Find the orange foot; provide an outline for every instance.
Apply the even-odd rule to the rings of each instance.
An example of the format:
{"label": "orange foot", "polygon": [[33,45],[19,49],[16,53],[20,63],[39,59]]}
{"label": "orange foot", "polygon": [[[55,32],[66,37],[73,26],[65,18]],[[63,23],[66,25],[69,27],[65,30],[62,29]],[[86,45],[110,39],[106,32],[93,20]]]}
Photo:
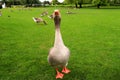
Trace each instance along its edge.
{"label": "orange foot", "polygon": [[66,73],[72,72],[70,70],[65,67],[64,67],[62,71],[62,72],[68,74]]}
{"label": "orange foot", "polygon": [[57,75],[56,73],[56,79],[60,78],[61,80],[63,78],[64,74],[60,73],[56,68]]}

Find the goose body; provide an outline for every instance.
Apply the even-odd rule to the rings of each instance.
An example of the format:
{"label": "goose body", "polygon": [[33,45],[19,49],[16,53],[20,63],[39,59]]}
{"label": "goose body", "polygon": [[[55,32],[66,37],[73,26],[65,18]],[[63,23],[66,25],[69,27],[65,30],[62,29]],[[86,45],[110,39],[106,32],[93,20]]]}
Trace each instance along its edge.
{"label": "goose body", "polygon": [[49,12],[45,11],[41,13],[41,17],[42,16],[48,15],[48,13]]}
{"label": "goose body", "polygon": [[69,49],[65,46],[64,45],[60,45],[56,46],[56,45],[52,48],[51,49],[49,53],[48,60],[51,66],[56,67],[54,68],[61,67],[67,66],[70,54],[70,53]]}
{"label": "goose body", "polygon": [[68,11],[65,13],[70,14],[76,14],[74,12]]}
{"label": "goose body", "polygon": [[70,53],[69,49],[65,46],[63,40],[62,41],[62,36],[60,30],[60,23],[61,19],[60,14],[58,10],[55,10],[53,14],[53,17],[55,25],[55,35],[54,46],[50,49],[48,57],[48,61],[51,66],[55,68],[57,73],[56,78],[63,78],[64,74],[63,74],[60,72],[58,70],[59,67],[63,68],[62,72],[64,73],[68,73],[71,71],[65,67],[67,66],[70,54]]}
{"label": "goose body", "polygon": [[53,15],[48,15],[48,18],[53,19]]}
{"label": "goose body", "polygon": [[36,18],[34,17],[32,18],[34,22],[38,23],[43,22],[44,24],[48,24],[41,18]]}

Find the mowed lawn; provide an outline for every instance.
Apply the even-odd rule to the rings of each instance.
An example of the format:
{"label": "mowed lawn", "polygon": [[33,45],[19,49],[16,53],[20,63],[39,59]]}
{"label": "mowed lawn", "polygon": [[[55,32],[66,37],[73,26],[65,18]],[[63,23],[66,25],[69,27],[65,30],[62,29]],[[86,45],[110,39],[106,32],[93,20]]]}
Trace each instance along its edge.
{"label": "mowed lawn", "polygon": [[[55,71],[48,63],[47,58],[49,50],[53,45],[54,43],[54,29],[55,31],[53,20],[48,18],[47,16],[42,17],[47,23],[47,25],[42,24],[44,23],[37,24],[33,22],[32,17],[40,17],[40,15],[43,11],[47,10],[49,12],[49,16],[56,8],[60,10],[62,19],[61,24],[61,31],[62,35],[65,45],[69,47],[71,54],[69,62],[68,67],[71,71],[71,73],[65,75],[63,79],[61,80],[120,80],[120,10],[118,9],[79,9],[67,8],[51,7],[47,7],[45,8],[34,8],[26,9],[10,8],[2,9],[2,16],[0,16],[0,80],[55,80]],[[67,10],[74,12],[76,14],[66,14]]]}

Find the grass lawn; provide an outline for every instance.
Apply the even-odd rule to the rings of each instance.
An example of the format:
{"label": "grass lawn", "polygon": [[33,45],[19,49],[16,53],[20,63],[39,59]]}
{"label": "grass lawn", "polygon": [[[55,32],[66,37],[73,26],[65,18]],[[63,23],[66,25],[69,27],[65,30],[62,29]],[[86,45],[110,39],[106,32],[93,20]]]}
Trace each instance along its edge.
{"label": "grass lawn", "polygon": [[[61,80],[120,80],[120,10],[118,9],[75,9],[61,8],[57,7],[60,11],[62,16],[61,29],[62,36],[64,41],[65,45],[69,47],[71,54],[69,62],[68,67],[71,71],[71,73],[64,76],[65,77]],[[53,20],[49,19],[46,15],[42,18],[47,21],[47,25],[42,24],[44,23],[37,24],[33,22],[32,17],[39,17],[41,13],[45,10],[49,10],[48,11],[50,15],[54,11],[55,7],[50,7],[48,8],[41,8],[23,9],[23,10],[15,8],[16,9],[10,8],[2,9],[2,16],[0,16],[0,80],[55,80],[55,72],[53,68],[48,64],[47,59],[48,54],[49,50],[53,45],[54,41],[54,25]],[[74,12],[77,14],[67,14],[65,13],[69,10]]]}

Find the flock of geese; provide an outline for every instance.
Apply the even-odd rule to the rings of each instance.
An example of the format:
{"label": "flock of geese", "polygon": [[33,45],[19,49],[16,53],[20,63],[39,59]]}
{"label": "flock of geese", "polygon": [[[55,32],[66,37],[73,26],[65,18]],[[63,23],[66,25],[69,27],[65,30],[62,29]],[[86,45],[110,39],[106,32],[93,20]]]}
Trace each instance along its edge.
{"label": "flock of geese", "polygon": [[[37,17],[32,17],[33,21],[36,23],[41,23],[42,22],[46,25],[47,24],[45,20],[43,18]],[[42,12],[40,16],[43,17],[43,16],[47,16],[49,14],[47,13],[49,12],[45,11],[43,12]],[[48,17],[52,19],[52,16],[48,16]]]}
{"label": "flock of geese", "polygon": [[[33,17],[32,18],[35,23],[39,23],[43,22],[46,26],[47,22],[42,18],[41,17],[46,16],[51,19],[53,19],[53,14],[49,15],[48,16],[48,12],[46,11],[42,12],[40,15],[40,17]],[[68,11],[67,10],[66,14],[76,14],[74,12]]]}

